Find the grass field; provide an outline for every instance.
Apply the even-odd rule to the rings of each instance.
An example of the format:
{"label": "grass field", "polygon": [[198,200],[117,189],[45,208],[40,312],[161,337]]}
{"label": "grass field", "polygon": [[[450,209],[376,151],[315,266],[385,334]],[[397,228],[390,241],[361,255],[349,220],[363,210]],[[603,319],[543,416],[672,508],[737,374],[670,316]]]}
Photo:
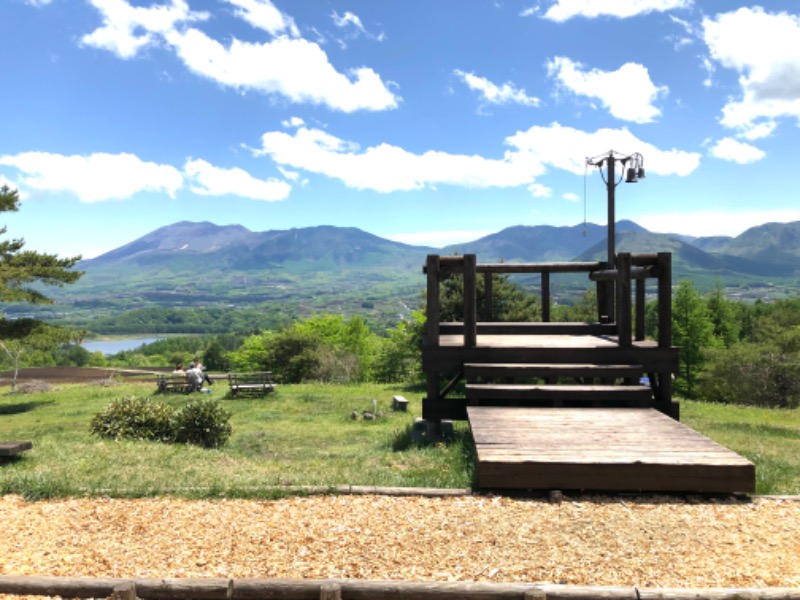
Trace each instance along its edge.
{"label": "grass field", "polygon": [[[16,493],[31,498],[97,495],[140,497],[170,494],[186,497],[275,497],[279,486],[334,486],[341,485],[467,488],[474,484],[474,449],[466,423],[458,423],[452,443],[421,446],[411,442],[410,431],[415,417],[421,413],[421,390],[370,384],[354,386],[312,385],[283,386],[267,398],[222,400],[224,407],[232,412],[233,435],[225,447],[213,450],[154,442],[101,440],[89,433],[89,421],[116,397],[153,395],[155,384],[151,381],[107,387],[85,384],[61,384],[46,392],[10,395],[0,392],[0,440],[31,440],[35,448],[16,459],[0,465],[0,494]],[[800,494],[800,411],[783,411],[682,402],[682,421],[755,462],[758,494]],[[376,421],[351,420],[351,412],[371,409],[374,398],[385,415]],[[392,395],[401,393],[412,402],[408,413],[390,411]],[[177,406],[187,401],[185,395],[155,396],[162,402]],[[222,399],[227,387],[221,381],[211,395]]]}
{"label": "grass field", "polygon": [[[411,442],[410,433],[415,414],[420,415],[420,393],[397,386],[366,385],[352,386],[310,385],[284,386],[266,398],[220,400],[232,414],[233,436],[224,448],[211,450],[183,445],[141,441],[107,441],[90,434],[89,422],[116,397],[153,394],[154,381],[109,387],[75,384],[56,385],[51,392],[0,396],[0,440],[31,440],[35,447],[20,458],[0,466],[0,493],[19,493],[31,498],[75,495],[148,496],[169,493],[189,497],[267,497],[276,495],[275,486],[325,486],[348,485],[417,487],[471,487],[473,474],[471,438],[466,427],[457,427],[454,442],[423,447]],[[373,398],[384,416],[374,421],[351,420],[352,411],[371,410]],[[410,412],[392,412],[390,406],[393,394],[404,394],[411,402]],[[186,395],[153,395],[161,402],[177,406],[186,402]],[[227,386],[220,381],[210,396],[224,397]]]}
{"label": "grass field", "polygon": [[800,494],[800,410],[770,409],[719,404],[701,403],[682,400],[681,405],[681,421],[696,430],[744,456],[756,465],[757,494]]}

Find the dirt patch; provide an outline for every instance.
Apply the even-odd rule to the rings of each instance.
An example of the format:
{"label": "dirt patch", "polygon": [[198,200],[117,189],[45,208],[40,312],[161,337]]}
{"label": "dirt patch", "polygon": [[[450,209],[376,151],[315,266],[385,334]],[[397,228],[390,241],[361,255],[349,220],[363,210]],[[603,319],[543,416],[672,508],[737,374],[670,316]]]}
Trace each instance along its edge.
{"label": "dirt patch", "polygon": [[[118,375],[122,377],[141,377],[152,376],[154,380],[156,375],[161,371],[157,369],[138,370],[132,369],[114,369],[87,367],[38,367],[20,369],[17,379],[18,383],[25,381],[45,381],[51,383],[87,383],[101,380]],[[14,375],[13,371],[0,372],[0,385],[10,385]],[[163,369],[167,372],[172,369]]]}
{"label": "dirt patch", "polygon": [[21,575],[105,576],[118,577],[346,578],[380,580],[517,582],[664,587],[753,587],[800,586],[800,503],[782,500],[687,502],[666,497],[632,500],[593,498],[558,503],[504,498],[471,497],[437,498],[371,496],[329,496],[268,501],[216,501],[84,499],[29,503],[16,496],[0,497],[0,573]]}

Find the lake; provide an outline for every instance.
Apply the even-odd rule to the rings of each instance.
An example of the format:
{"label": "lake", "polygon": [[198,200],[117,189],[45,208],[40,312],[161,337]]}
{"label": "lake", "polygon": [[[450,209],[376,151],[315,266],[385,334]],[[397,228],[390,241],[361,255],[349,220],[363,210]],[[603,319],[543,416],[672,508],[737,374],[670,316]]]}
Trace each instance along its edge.
{"label": "lake", "polygon": [[140,346],[158,341],[165,338],[159,337],[144,337],[142,338],[132,338],[113,340],[100,340],[84,342],[82,345],[87,351],[92,352],[100,351],[106,356],[112,355],[124,350],[132,350]]}

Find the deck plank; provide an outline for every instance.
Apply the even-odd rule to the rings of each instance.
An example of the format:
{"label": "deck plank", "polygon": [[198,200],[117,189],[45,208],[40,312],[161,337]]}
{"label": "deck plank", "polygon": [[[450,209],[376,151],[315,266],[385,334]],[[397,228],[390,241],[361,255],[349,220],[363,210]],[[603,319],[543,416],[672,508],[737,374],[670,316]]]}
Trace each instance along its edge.
{"label": "deck plank", "polygon": [[750,461],[652,408],[525,408],[467,407],[469,419],[476,445],[478,461],[478,485],[484,488],[513,489],[564,489],[669,492],[749,493],[755,491],[755,469]]}

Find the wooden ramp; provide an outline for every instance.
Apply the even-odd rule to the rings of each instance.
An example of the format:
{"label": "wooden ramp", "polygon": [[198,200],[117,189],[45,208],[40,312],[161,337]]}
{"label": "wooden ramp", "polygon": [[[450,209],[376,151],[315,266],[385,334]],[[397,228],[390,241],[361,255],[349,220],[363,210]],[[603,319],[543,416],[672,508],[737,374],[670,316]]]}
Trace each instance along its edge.
{"label": "wooden ramp", "polygon": [[581,490],[647,492],[750,493],[755,492],[755,469],[753,464],[741,456],[654,409],[645,408],[537,408],[470,406],[467,411],[477,450],[479,487],[493,489]]}

